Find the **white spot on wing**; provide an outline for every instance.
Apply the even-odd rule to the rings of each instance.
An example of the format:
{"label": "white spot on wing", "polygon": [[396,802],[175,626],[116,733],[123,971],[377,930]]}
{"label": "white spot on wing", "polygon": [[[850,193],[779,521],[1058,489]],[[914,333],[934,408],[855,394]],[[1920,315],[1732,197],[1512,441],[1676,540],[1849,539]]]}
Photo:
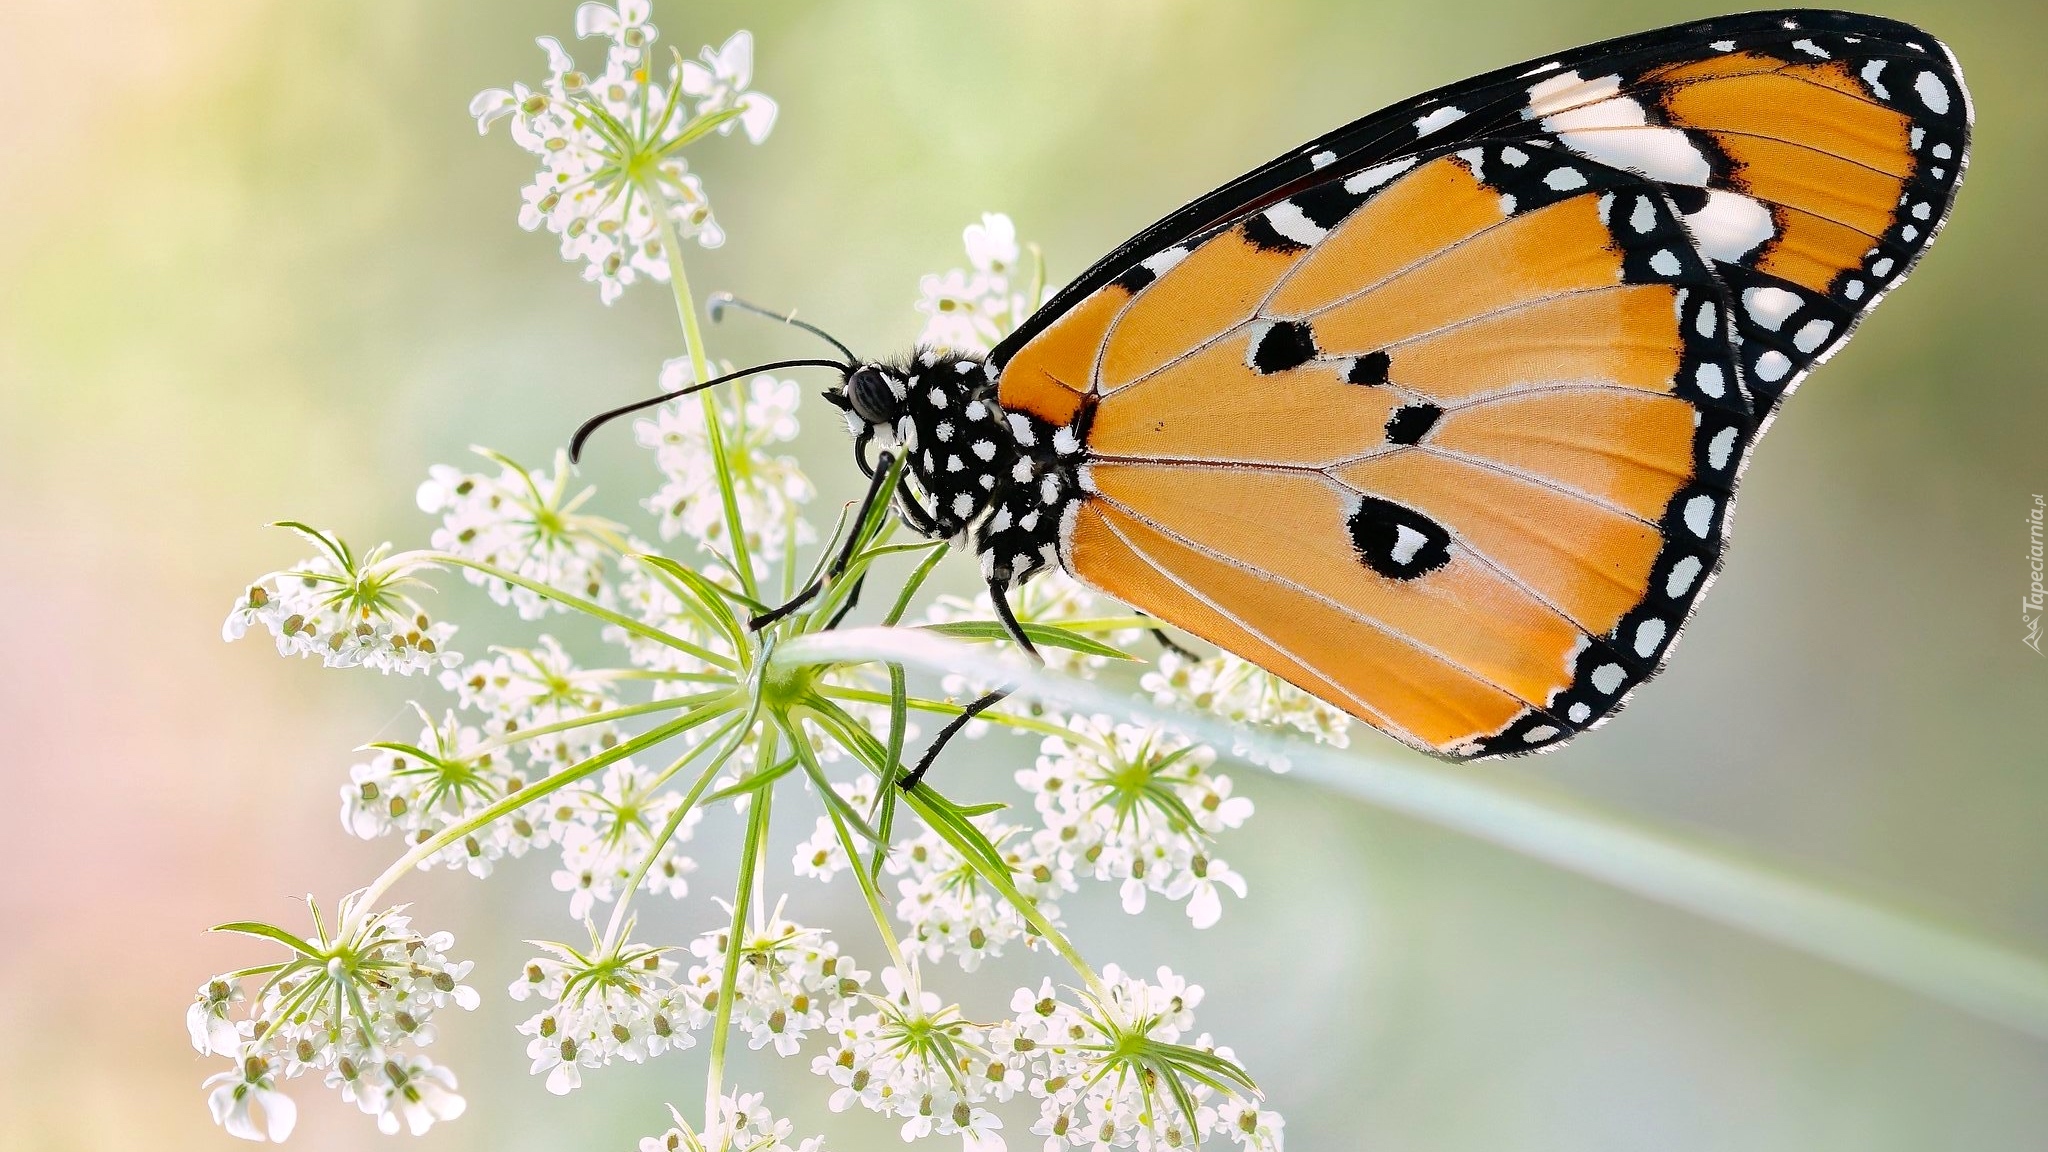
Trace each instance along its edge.
{"label": "white spot on wing", "polygon": [[1687,556],[1680,559],[1673,567],[1667,581],[1665,591],[1668,598],[1676,599],[1689,591],[1703,568],[1702,562],[1695,556]]}
{"label": "white spot on wing", "polygon": [[1335,161],[1337,155],[1331,151],[1326,150],[1315,153],[1309,158],[1313,168],[1319,169],[1327,166]]}
{"label": "white spot on wing", "polygon": [[1462,110],[1449,106],[1437,109],[1417,119],[1414,124],[1418,136],[1431,134],[1463,118],[1465,114]]}
{"label": "white spot on wing", "polygon": [[1708,461],[1711,468],[1718,471],[1726,467],[1731,457],[1738,435],[1737,429],[1729,427],[1716,434],[1708,446]]}
{"label": "white spot on wing", "polygon": [[1649,262],[1651,269],[1662,276],[1675,277],[1681,273],[1682,265],[1676,254],[1668,249],[1662,249],[1652,256]]}
{"label": "white spot on wing", "polygon": [[1524,742],[1532,744],[1551,739],[1560,733],[1559,729],[1551,725],[1540,725],[1526,731],[1523,735]]}
{"label": "white spot on wing", "polygon": [[1703,494],[1695,496],[1687,502],[1683,513],[1683,517],[1687,527],[1698,537],[1705,538],[1710,532],[1716,507],[1714,498]]}
{"label": "white spot on wing", "polygon": [[1831,59],[1830,54],[1810,39],[1801,39],[1793,43],[1792,47],[1807,54],[1823,59]]}
{"label": "white spot on wing", "polygon": [[1638,626],[1635,638],[1635,649],[1639,656],[1648,657],[1654,653],[1666,634],[1666,625],[1662,619],[1649,619]]}
{"label": "white spot on wing", "polygon": [[1345,179],[1343,186],[1346,191],[1354,195],[1362,195],[1394,178],[1414,166],[1417,161],[1413,158],[1406,158],[1365,169]]}
{"label": "white spot on wing", "polygon": [[1543,183],[1558,191],[1569,191],[1585,187],[1587,183],[1585,176],[1576,169],[1567,167],[1559,167],[1546,174]]}
{"label": "white spot on wing", "polygon": [[1787,375],[1791,366],[1789,358],[1777,350],[1768,350],[1758,357],[1755,369],[1757,377],[1767,383],[1774,383]]}
{"label": "white spot on wing", "polygon": [[1860,72],[1862,79],[1879,98],[1889,100],[1891,96],[1879,78],[1887,62],[1881,59],[1875,59],[1866,63]]}
{"label": "white spot on wing", "polygon": [[1631,226],[1639,233],[1649,233],[1655,229],[1657,222],[1657,216],[1654,203],[1649,196],[1643,196],[1638,198],[1630,219]]}
{"label": "white spot on wing", "polygon": [[1140,261],[1141,265],[1156,275],[1162,275],[1182,261],[1188,254],[1188,249],[1181,246],[1174,246],[1161,251]]}
{"label": "white spot on wing", "polygon": [[1589,706],[1583,703],[1574,703],[1568,711],[1568,718],[1574,723],[1583,723],[1591,717],[1591,710]]}
{"label": "white spot on wing", "polygon": [[1775,234],[1775,227],[1770,211],[1756,200],[1739,193],[1712,190],[1707,193],[1707,202],[1699,211],[1683,217],[1699,251],[1708,258],[1736,264]]}
{"label": "white spot on wing", "polygon": [[1932,72],[1923,72],[1915,79],[1915,90],[1925,105],[1936,114],[1944,114],[1948,111],[1950,103],[1950,95],[1947,87],[1940,77]]}
{"label": "white spot on wing", "polygon": [[1618,689],[1625,679],[1625,670],[1617,664],[1608,663],[1601,666],[1594,671],[1590,678],[1592,686],[1603,695],[1609,695]]}
{"label": "white spot on wing", "polygon": [[1702,363],[1696,372],[1696,383],[1701,392],[1709,397],[1718,399],[1724,395],[1726,390],[1724,376],[1720,366],[1714,363]]}
{"label": "white spot on wing", "polygon": [[1824,319],[1814,319],[1802,326],[1794,337],[1794,345],[1803,353],[1813,353],[1831,334],[1834,326],[1832,322]]}
{"label": "white spot on wing", "polygon": [[1263,215],[1278,234],[1298,243],[1313,246],[1327,235],[1327,230],[1316,224],[1292,201],[1283,200],[1266,209]]}
{"label": "white spot on wing", "polygon": [[1396,564],[1406,565],[1412,562],[1416,554],[1428,541],[1428,536],[1405,524],[1396,524],[1397,537],[1390,551],[1391,557]]}
{"label": "white spot on wing", "polygon": [[1766,329],[1777,331],[1787,317],[1797,310],[1803,302],[1797,295],[1787,290],[1771,286],[1746,289],[1743,294],[1744,306],[1752,320]]}
{"label": "white spot on wing", "polygon": [[1620,76],[1613,75],[1586,81],[1575,71],[1559,73],[1533,85],[1528,89],[1528,104],[1523,114],[1526,119],[1539,119],[1568,108],[1605,99],[1619,90]]}

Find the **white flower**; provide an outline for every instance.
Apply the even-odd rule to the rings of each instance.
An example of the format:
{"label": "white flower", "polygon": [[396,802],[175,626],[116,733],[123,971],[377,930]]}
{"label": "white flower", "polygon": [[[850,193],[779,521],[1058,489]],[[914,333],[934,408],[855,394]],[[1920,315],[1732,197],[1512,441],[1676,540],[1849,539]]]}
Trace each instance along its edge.
{"label": "white flower", "polygon": [[[431,536],[435,547],[588,600],[609,603],[616,598],[608,583],[608,554],[624,549],[623,528],[611,522],[579,511],[595,492],[587,487],[570,494],[570,465],[565,451],[557,452],[552,474],[528,470],[502,456],[480,449],[479,453],[500,466],[497,476],[466,472],[436,464],[415,494],[421,511],[441,517],[441,525]],[[462,574],[470,583],[483,586],[497,604],[514,606],[523,619],[536,620],[551,612],[569,611],[565,604],[531,588],[465,567]]]}
{"label": "white flower", "polygon": [[[910,931],[904,945],[934,960],[948,954],[955,956],[965,971],[975,971],[984,959],[1001,955],[1006,946],[1020,939],[1038,944],[1021,913],[983,880],[977,871],[934,832],[927,832],[892,851],[884,867],[899,877],[896,913]],[[1019,890],[1037,902],[1039,912],[1057,925],[1060,911],[1051,899],[1074,888],[1071,866],[1063,864],[1056,853],[1043,851],[1023,829],[996,823],[992,817],[978,817],[975,823],[1002,854]]]}
{"label": "white flower", "polygon": [[[697,114],[703,116],[734,108],[741,109],[738,119],[751,143],[760,144],[770,132],[778,111],[776,103],[764,94],[747,90],[751,80],[753,43],[750,31],[736,31],[718,50],[707,46],[701,52],[702,64],[685,60],[681,65],[681,85],[684,92],[698,99]],[[733,121],[720,125],[719,131],[729,135]]]}
{"label": "white flower", "polygon": [[[201,990],[189,1020],[196,1044],[203,1023],[208,1051],[231,1058],[236,1067],[207,1079],[214,1116],[230,1133],[248,1139],[284,1139],[295,1119],[294,1103],[278,1090],[278,1082],[314,1072],[390,1132],[402,1122],[418,1133],[438,1119],[454,1119],[464,1108],[452,1075],[417,1052],[435,1039],[434,1015],[451,1005],[472,1011],[481,1000],[465,981],[472,964],[447,957],[454,940],[448,933],[419,934],[401,908],[363,914],[345,900],[338,925],[331,930],[313,906],[317,934],[308,940],[265,925],[231,924],[226,929],[291,944],[288,960],[243,971],[243,978],[266,977],[241,1020],[229,1020],[231,1006],[239,1002],[236,976],[218,976]],[[252,1117],[252,1104],[262,1112],[261,1128]],[[224,1047],[230,1029],[240,1043]]]}
{"label": "white flower", "polygon": [[423,1135],[438,1121],[457,1119],[466,1109],[466,1100],[456,1092],[457,1082],[451,1071],[418,1054],[386,1060],[380,1069],[384,1079],[384,1090],[378,1114],[378,1128],[386,1135],[397,1134],[402,1119],[407,1130],[415,1136]]}
{"label": "white flower", "polygon": [[575,16],[575,25],[578,38],[607,37],[615,42],[615,50],[622,59],[637,60],[641,51],[657,38],[658,30],[648,21],[651,14],[651,0],[622,0],[616,8],[590,0],[578,6]]}
{"label": "white flower", "polygon": [[676,962],[667,958],[667,949],[630,944],[630,922],[615,942],[605,943],[592,927],[592,945],[586,954],[563,943],[535,942],[547,954],[530,960],[509,990],[515,1001],[538,995],[552,1002],[517,1027],[530,1040],[527,1049],[533,1074],[546,1073],[548,1090],[563,1095],[580,1086],[582,1070],[604,1067],[617,1058],[634,1063],[694,1045],[693,1031],[711,1019],[692,992],[675,983]]}
{"label": "white flower", "polygon": [[[1190,660],[1170,651],[1161,656],[1157,669],[1146,674],[1140,682],[1159,705],[1181,704],[1239,725],[1292,729],[1335,747],[1347,746],[1350,718],[1346,713],[1226,651],[1204,660]],[[1258,762],[1266,760],[1248,741],[1240,739],[1232,749],[1233,755]],[[1285,771],[1285,761],[1265,764],[1276,771]]]}
{"label": "white flower", "polygon": [[[525,755],[529,772],[522,785],[582,759],[619,739],[618,729],[610,723],[585,723],[591,716],[619,706],[614,694],[615,674],[581,669],[553,636],[543,635],[534,649],[502,648],[494,657],[441,673],[441,685],[455,692],[462,707],[484,713],[483,731],[510,744]],[[565,725],[575,725],[538,739],[520,738],[519,733]]]}
{"label": "white flower", "polygon": [[[772,449],[795,438],[801,391],[796,383],[763,375],[746,382],[742,404],[714,403],[729,477],[750,555],[762,566],[782,561],[792,541],[788,526],[795,521],[794,544],[804,545],[816,538],[808,523],[794,516],[816,493],[797,461]],[[727,528],[703,401],[692,396],[663,406],[634,424],[639,444],[652,449],[665,482],[644,505],[661,517],[660,534],[664,541],[684,536],[706,551],[728,552]],[[694,379],[688,359],[678,358],[665,362],[658,385],[665,392],[688,386]]]}
{"label": "white flower", "polygon": [[788,1120],[775,1118],[762,1103],[762,1094],[734,1092],[721,1096],[701,1133],[671,1105],[669,1109],[674,1126],[660,1136],[643,1137],[639,1144],[640,1152],[811,1152],[826,1152],[822,1137],[808,1137],[793,1145],[788,1142],[795,1126]]}
{"label": "white flower", "polygon": [[540,171],[522,194],[520,225],[530,231],[543,227],[560,236],[563,259],[584,264],[584,278],[599,285],[601,297],[608,304],[642,274],[663,282],[670,276],[663,232],[713,248],[725,241],[701,184],[679,151],[708,128],[704,120],[729,108],[741,108],[738,120],[757,144],[767,133],[776,113],[772,99],[744,91],[751,69],[751,39],[742,31],[721,50],[705,50],[709,67],[688,62],[671,68],[666,85],[650,71],[646,48],[656,36],[645,0],[622,0],[618,8],[587,2],[577,11],[577,33],[610,39],[605,68],[594,76],[579,69],[557,40],[544,36],[538,41],[548,61],[549,77],[541,86],[484,90],[473,99],[469,108],[484,133],[501,118],[509,121],[513,142],[540,159]]}
{"label": "white flower", "polygon": [[[490,747],[479,729],[463,724],[451,710],[437,726],[421,711],[424,727],[416,744],[378,742],[374,759],[352,766],[349,781],[340,788],[343,828],[363,839],[398,833],[414,844],[468,819],[522,787],[525,782],[507,751]],[[419,867],[465,868],[478,877],[488,876],[499,858],[519,855],[551,838],[551,827],[540,819],[537,809],[525,809],[495,821],[421,861]]]}
{"label": "white flower", "polygon": [[942,275],[927,274],[920,279],[920,298],[914,307],[929,318],[918,338],[919,344],[968,353],[986,352],[1004,334],[999,321],[1007,312],[1007,297],[992,291],[987,276],[954,269]]}
{"label": "white flower", "polygon": [[240,1030],[229,1017],[235,1006],[245,999],[238,983],[223,977],[218,977],[200,988],[187,1014],[188,1031],[194,1048],[202,1055],[232,1055],[238,1050],[243,1038]]}
{"label": "white flower", "polygon": [[[759,1049],[772,1044],[781,1056],[795,1055],[808,1034],[827,1026],[828,1019],[861,990],[867,978],[822,930],[806,929],[783,918],[780,903],[764,923],[741,934],[731,1022],[748,1036],[749,1048]],[[693,989],[708,1011],[715,1011],[727,964],[732,962],[731,933],[723,929],[705,933],[689,946],[700,962],[691,968],[684,985]]]}
{"label": "white flower", "polygon": [[[1045,1148],[1183,1148],[1224,1135],[1226,1118],[1247,1148],[1279,1150],[1280,1116],[1262,1112],[1249,1100],[1253,1088],[1228,1049],[1216,1047],[1205,1035],[1186,1042],[1203,991],[1162,967],[1151,982],[1124,973],[1112,964],[1101,972],[1101,994],[1084,993],[1077,1004],[1058,999],[1049,981],[1037,989],[1019,989],[1012,1001],[1016,1034],[1029,1040],[1015,1052],[1041,1113],[1031,1131],[1048,1137]],[[1271,1142],[1251,1143],[1248,1135]],[[1178,1081],[1179,1096],[1168,1083]]]}
{"label": "white flower", "polygon": [[921,277],[918,310],[929,317],[918,341],[922,344],[967,353],[984,353],[1013,330],[1046,298],[1050,287],[1041,283],[1024,284],[1019,282],[1021,252],[1013,222],[1004,214],[984,213],[980,221],[965,228],[963,242],[972,270],[958,269]]}
{"label": "white flower", "polygon": [[[256,1142],[283,1142],[290,1134],[296,1122],[296,1105],[289,1097],[276,1090],[268,1063],[262,1055],[250,1054],[241,1060],[237,1068],[208,1078],[202,1086],[214,1088],[208,1097],[213,1119],[231,1135]],[[264,1123],[259,1127],[250,1113],[252,1104],[260,1109]]]}
{"label": "white flower", "polygon": [[1213,835],[1242,823],[1252,812],[1249,800],[1231,796],[1229,778],[1209,773],[1214,753],[1155,727],[1113,723],[1108,717],[1070,719],[1071,738],[1046,738],[1035,766],[1017,773],[1016,780],[1029,794],[1046,827],[1033,836],[1038,853],[1075,874],[1117,883],[1126,912],[1141,912],[1150,893],[1188,902],[1188,914],[1198,927],[1211,927],[1221,915],[1220,889],[1244,896],[1245,881],[1210,852]]}
{"label": "white flower", "polygon": [[446,647],[456,627],[433,621],[409,591],[425,585],[415,574],[425,563],[393,562],[387,543],[359,557],[337,538],[298,524],[285,524],[321,551],[292,569],[269,573],[247,588],[223,624],[223,639],[234,642],[258,625],[271,634],[281,655],[318,658],[328,667],[365,667],[406,675],[452,665],[461,658]]}
{"label": "white flower", "polygon": [[598,902],[609,903],[618,897],[642,862],[654,853],[654,860],[642,881],[643,887],[679,898],[687,893],[686,877],[697,865],[681,852],[702,817],[702,808],[692,808],[670,836],[657,845],[656,839],[683,799],[678,792],[657,785],[655,772],[626,759],[607,767],[594,786],[581,786],[557,795],[548,811],[555,825],[553,835],[561,847],[561,868],[550,877],[556,890],[571,893],[570,916],[583,920]]}
{"label": "white flower", "polygon": [[970,261],[977,270],[990,275],[1006,277],[1014,271],[1020,254],[1014,223],[1006,214],[984,213],[979,223],[967,225],[962,238]]}

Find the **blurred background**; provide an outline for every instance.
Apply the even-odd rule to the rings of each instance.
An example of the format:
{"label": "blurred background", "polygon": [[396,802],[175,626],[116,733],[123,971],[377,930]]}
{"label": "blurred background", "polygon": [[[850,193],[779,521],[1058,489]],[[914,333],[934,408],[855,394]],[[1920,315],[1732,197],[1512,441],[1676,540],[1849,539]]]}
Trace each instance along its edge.
{"label": "blurred background", "polygon": [[[545,75],[534,35],[573,36],[571,0],[285,3],[278,0],[10,0],[0,18],[0,558],[6,865],[0,886],[0,1144],[27,1149],[221,1149],[181,1018],[197,983],[265,951],[202,929],[233,917],[303,924],[298,892],[331,899],[381,870],[389,849],[344,836],[334,812],[353,746],[410,728],[406,682],[280,661],[263,642],[222,645],[219,623],[245,582],[302,551],[265,522],[291,515],[369,542],[425,540],[412,492],[428,466],[483,442],[540,465],[587,412],[644,393],[680,343],[666,292],[640,284],[612,309],[513,218],[532,163],[501,137],[479,141],[464,106],[476,90]],[[1948,232],[1915,277],[1785,411],[1750,471],[1733,558],[1670,671],[1599,735],[1533,763],[1487,768],[1735,846],[2048,954],[2048,663],[2019,643],[2029,496],[2048,489],[2048,391],[2042,387],[2048,94],[2039,64],[2048,7],[2009,0],[1873,4],[1944,37],[1962,61],[1979,111],[1976,157]],[[2048,1044],[1521,858],[1246,769],[1234,773],[1260,812],[1224,849],[1254,890],[1205,935],[1172,910],[1126,919],[1106,891],[1070,903],[1082,949],[1132,968],[1171,962],[1210,991],[1201,1018],[1261,1078],[1297,1149],[2038,1150],[2048,1138]],[[764,148],[717,140],[690,152],[731,241],[693,260],[693,283],[798,308],[872,354],[908,345],[919,273],[960,265],[959,228],[986,210],[1008,211],[1064,279],[1165,210],[1307,137],[1406,94],[1547,51],[1720,10],[1696,3],[1037,0],[1026,5],[877,0],[759,5],[659,3],[661,37],[688,52],[746,26],[757,35],[756,85],[782,102],[782,119]],[[459,1070],[471,1112],[421,1141],[425,1149],[627,1148],[668,1124],[660,1102],[701,1099],[701,1051],[597,1074],[567,1099],[528,1076],[505,987],[532,938],[573,931],[538,859],[480,884],[458,874],[407,882],[423,924],[453,930],[486,1004],[444,1024],[433,1055]],[[900,1147],[893,1126],[863,1114],[831,1118],[806,1067],[744,1054],[738,1075],[839,1150]],[[301,1149],[358,1148],[381,1138],[326,1088],[299,1082]],[[610,514],[630,519],[653,471],[621,434],[589,467]],[[841,431],[818,411],[798,448],[832,502],[855,478]],[[661,909],[652,933],[675,940],[706,928],[730,877],[711,863],[690,900]],[[1021,740],[958,758],[958,794],[996,795],[1031,745]],[[845,883],[801,889],[803,919],[846,927],[848,948],[873,952]],[[763,325],[714,329],[717,354],[739,361],[813,349]],[[455,620],[481,602],[460,585],[441,597]],[[1040,972],[1029,957],[969,986]]]}

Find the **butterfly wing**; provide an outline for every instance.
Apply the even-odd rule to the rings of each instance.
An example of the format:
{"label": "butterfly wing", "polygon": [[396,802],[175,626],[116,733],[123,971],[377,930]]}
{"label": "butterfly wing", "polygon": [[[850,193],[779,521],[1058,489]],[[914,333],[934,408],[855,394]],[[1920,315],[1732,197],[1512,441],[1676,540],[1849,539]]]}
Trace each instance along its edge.
{"label": "butterfly wing", "polygon": [[[1903,275],[1943,219],[1967,150],[1968,102],[1947,52],[1914,29],[1868,18],[1803,12],[1709,22],[1507,71],[1361,121],[1323,141],[1351,148],[1299,175],[1286,158],[1236,183],[1252,205],[1185,234],[1169,228],[1088,274],[1098,280],[996,356],[1002,405],[1081,430],[1084,497],[1062,532],[1062,562],[1079,579],[1242,655],[1421,749],[1462,758],[1545,749],[1601,721],[1661,662],[1719,561],[1737,474],[1778,399]],[[1485,127],[1420,148],[1397,127]],[[1219,211],[1213,196],[1183,211],[1192,220]]]}

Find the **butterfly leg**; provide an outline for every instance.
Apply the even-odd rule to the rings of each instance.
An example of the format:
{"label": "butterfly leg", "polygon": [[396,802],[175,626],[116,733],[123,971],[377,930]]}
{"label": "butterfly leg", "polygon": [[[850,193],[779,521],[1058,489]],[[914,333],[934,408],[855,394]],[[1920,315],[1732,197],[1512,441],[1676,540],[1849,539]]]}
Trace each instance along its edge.
{"label": "butterfly leg", "polygon": [[882,496],[894,462],[891,454],[884,452],[880,457],[867,491],[852,522],[852,527],[840,549],[820,578],[781,606],[751,618],[749,625],[750,630],[759,631],[795,612],[813,599],[828,585],[845,572],[859,543],[861,526],[872,512],[876,503]]}
{"label": "butterfly leg", "polygon": [[[907,791],[915,788],[953,737],[980,714],[1010,695],[1009,689],[996,689],[984,694],[972,702],[940,731],[912,771],[899,781],[899,786]],[[1008,573],[1000,573],[990,581],[991,596],[997,614],[1011,640],[1041,666],[1045,662],[1016,619],[1007,599]]]}
{"label": "butterfly leg", "polygon": [[[1147,631],[1163,649],[1190,661],[1199,661],[1202,657],[1171,638],[1162,628],[1148,626]],[[1149,613],[1137,612],[1139,616],[1149,617]]]}

